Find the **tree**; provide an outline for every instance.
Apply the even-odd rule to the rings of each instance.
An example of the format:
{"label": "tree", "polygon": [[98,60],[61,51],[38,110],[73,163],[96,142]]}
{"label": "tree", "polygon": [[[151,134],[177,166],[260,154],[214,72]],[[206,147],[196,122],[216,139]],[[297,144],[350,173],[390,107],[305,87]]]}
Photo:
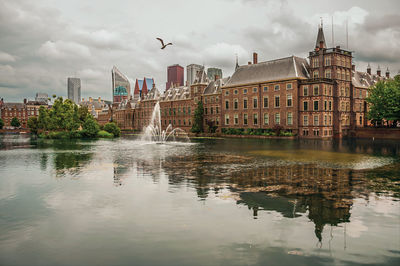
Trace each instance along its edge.
{"label": "tree", "polygon": [[50,124],[49,110],[43,106],[40,106],[39,110],[38,123],[38,129],[48,130],[52,128],[52,127]]}
{"label": "tree", "polygon": [[80,119],[81,123],[83,123],[88,115],[90,115],[89,112],[88,107],[86,106],[80,106],[78,110],[79,121]]}
{"label": "tree", "polygon": [[0,129],[2,129],[4,125],[4,121],[0,118]]}
{"label": "tree", "polygon": [[197,107],[194,113],[194,119],[193,124],[191,130],[191,132],[195,133],[199,133],[204,132],[203,125],[203,116],[204,112],[203,105],[201,101],[198,101]]}
{"label": "tree", "polygon": [[16,127],[20,127],[21,124],[19,120],[17,119],[19,118],[13,117],[11,121],[11,126]]}
{"label": "tree", "polygon": [[99,124],[95,121],[93,117],[89,115],[86,119],[82,126],[83,131],[83,135],[87,137],[92,138],[97,136],[97,134],[100,130]]}
{"label": "tree", "polygon": [[104,130],[108,132],[113,134],[115,138],[116,137],[119,137],[121,133],[121,131],[119,127],[113,122],[110,122],[104,125]]}
{"label": "tree", "polygon": [[384,119],[388,125],[391,120],[394,127],[400,119],[400,77],[399,75],[392,79],[388,80],[379,82],[369,90],[369,95],[366,100],[370,106],[367,116],[368,119],[372,120],[372,122],[378,125],[381,125]]}
{"label": "tree", "polygon": [[29,128],[32,133],[37,134],[39,127],[39,122],[37,117],[30,117],[27,122],[27,124]]}

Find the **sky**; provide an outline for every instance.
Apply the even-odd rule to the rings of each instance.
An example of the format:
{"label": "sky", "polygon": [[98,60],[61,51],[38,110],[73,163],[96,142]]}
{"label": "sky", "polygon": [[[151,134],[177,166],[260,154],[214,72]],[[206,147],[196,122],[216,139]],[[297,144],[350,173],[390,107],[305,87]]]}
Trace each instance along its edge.
{"label": "sky", "polygon": [[[237,54],[240,66],[252,60],[252,52],[258,52],[258,62],[291,56],[307,57],[314,48],[319,24],[322,18],[327,46],[332,47],[332,20],[333,16],[334,44],[354,52],[354,62],[358,71],[365,71],[369,62],[374,73],[379,65],[383,73],[389,68],[391,75],[396,75],[400,69],[400,0],[338,0],[334,1],[316,0],[172,0],[94,1],[82,0],[0,0],[0,97],[7,101],[22,102],[24,98],[33,99],[37,92],[67,96],[67,77],[80,77],[82,84],[82,97],[101,97],[108,100],[112,99],[111,70],[114,65],[130,79],[132,89],[136,78],[153,77],[160,92],[165,90],[167,65],[178,64],[184,67],[193,63],[222,69],[224,77],[232,75]],[[162,51],[156,37],[160,37],[173,44]],[[346,39],[346,20],[348,27],[348,47]]]}

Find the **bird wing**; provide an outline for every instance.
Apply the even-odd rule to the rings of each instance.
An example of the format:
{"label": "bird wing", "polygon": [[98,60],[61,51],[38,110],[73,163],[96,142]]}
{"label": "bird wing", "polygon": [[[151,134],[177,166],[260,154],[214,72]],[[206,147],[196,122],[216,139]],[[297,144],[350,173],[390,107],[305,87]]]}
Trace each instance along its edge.
{"label": "bird wing", "polygon": [[162,46],[164,46],[164,43],[162,39],[160,38],[155,38],[161,42]]}
{"label": "bird wing", "polygon": [[168,45],[172,45],[172,43],[168,43],[167,45],[166,43],[166,47]]}

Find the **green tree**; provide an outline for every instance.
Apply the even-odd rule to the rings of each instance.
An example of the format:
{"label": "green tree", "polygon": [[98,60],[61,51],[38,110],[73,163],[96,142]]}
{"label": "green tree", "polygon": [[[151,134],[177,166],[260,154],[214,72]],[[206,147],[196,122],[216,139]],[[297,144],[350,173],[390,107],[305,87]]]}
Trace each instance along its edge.
{"label": "green tree", "polygon": [[119,137],[121,133],[121,131],[119,127],[113,122],[111,122],[104,125],[104,130],[108,132],[113,134],[115,138],[116,137]]}
{"label": "green tree", "polygon": [[83,135],[86,137],[92,138],[96,137],[99,131],[100,131],[100,127],[99,125],[92,116],[88,115],[86,119],[82,126],[83,131]]}
{"label": "green tree", "polygon": [[197,107],[194,113],[193,126],[192,124],[191,132],[195,133],[199,133],[204,132],[203,127],[203,118],[204,110],[203,105],[201,101],[198,101]]}
{"label": "green tree", "polygon": [[39,122],[37,117],[30,117],[27,122],[27,124],[29,128],[32,133],[37,134],[38,132],[39,126]]}
{"label": "green tree", "polygon": [[11,121],[11,126],[16,127],[20,127],[21,124],[19,120],[17,119],[19,118],[13,117]]}
{"label": "green tree", "polygon": [[395,126],[400,119],[400,77],[399,75],[392,79],[378,82],[376,85],[369,89],[369,95],[366,100],[369,104],[369,111],[366,117],[371,120],[374,124],[378,125],[382,125],[382,121],[385,120],[388,125],[391,120]]}
{"label": "green tree", "polygon": [[89,111],[87,106],[80,106],[78,110],[79,121],[80,119],[81,123],[83,123],[88,115],[89,115]]}
{"label": "green tree", "polygon": [[79,120],[78,107],[75,103],[68,99],[64,101],[62,97],[58,97],[55,101],[52,107],[49,111],[49,121],[48,125],[50,130],[74,130],[78,129],[82,122]]}
{"label": "green tree", "polygon": [[52,128],[52,127],[50,124],[49,110],[45,107],[44,106],[40,106],[39,110],[38,123],[38,129],[48,130]]}
{"label": "green tree", "polygon": [[0,129],[2,129],[4,125],[4,121],[0,118]]}

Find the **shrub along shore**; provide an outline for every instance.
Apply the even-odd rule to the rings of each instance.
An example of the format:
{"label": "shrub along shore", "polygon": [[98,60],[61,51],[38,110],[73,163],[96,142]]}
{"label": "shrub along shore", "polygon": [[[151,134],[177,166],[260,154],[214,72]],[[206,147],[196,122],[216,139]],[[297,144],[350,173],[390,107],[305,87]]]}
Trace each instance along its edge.
{"label": "shrub along shore", "polygon": [[69,99],[65,100],[61,97],[60,97],[55,100],[53,106],[49,109],[41,106],[39,110],[39,116],[29,118],[28,122],[28,126],[31,132],[41,138],[52,139],[60,139],[101,138],[108,138],[119,137],[121,133],[120,128],[113,122],[108,123],[102,127],[98,123],[88,111],[87,107],[83,106],[79,107]]}

